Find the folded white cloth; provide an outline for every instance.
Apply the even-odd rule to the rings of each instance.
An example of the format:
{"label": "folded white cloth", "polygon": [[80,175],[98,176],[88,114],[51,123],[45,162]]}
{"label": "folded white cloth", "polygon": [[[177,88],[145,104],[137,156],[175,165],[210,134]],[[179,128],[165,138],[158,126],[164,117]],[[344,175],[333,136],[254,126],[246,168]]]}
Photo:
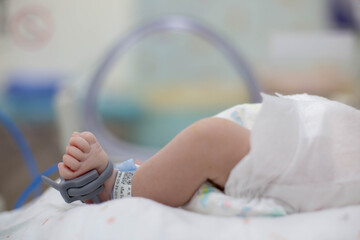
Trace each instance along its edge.
{"label": "folded white cloth", "polygon": [[205,214],[221,216],[253,217],[257,217],[261,216],[266,217],[278,217],[287,215],[287,214],[283,206],[272,199],[268,198],[258,198],[250,200],[246,198],[236,198],[225,194],[217,188],[210,183],[207,182],[202,185],[192,198],[183,208],[192,211]]}

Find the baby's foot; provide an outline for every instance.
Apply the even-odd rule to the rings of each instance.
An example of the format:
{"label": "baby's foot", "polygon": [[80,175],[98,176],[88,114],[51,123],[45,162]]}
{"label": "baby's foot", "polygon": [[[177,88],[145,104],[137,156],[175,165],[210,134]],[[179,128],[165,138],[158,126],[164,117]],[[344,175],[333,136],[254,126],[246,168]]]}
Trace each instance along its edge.
{"label": "baby's foot", "polygon": [[[69,145],[66,149],[66,153],[63,157],[63,162],[59,163],[58,166],[60,176],[67,180],[72,179],[78,177],[91,170],[96,169],[99,175],[104,171],[107,166],[108,162],[108,157],[97,140],[93,134],[89,132],[85,132],[79,133],[75,132],[70,139]],[[114,169],[112,174],[109,179],[105,181],[104,185],[104,190],[98,195],[101,202],[105,201],[110,200],[111,192],[114,185],[115,180],[117,171]],[[88,200],[84,203],[92,203],[92,200]]]}
{"label": "baby's foot", "polygon": [[70,139],[69,145],[66,149],[66,154],[63,155],[62,162],[58,164],[59,172],[60,176],[66,179],[72,179],[82,175],[87,172],[91,170],[96,169],[100,175],[105,169],[108,163],[108,157],[93,134],[89,132],[84,132],[80,133],[74,132]]}

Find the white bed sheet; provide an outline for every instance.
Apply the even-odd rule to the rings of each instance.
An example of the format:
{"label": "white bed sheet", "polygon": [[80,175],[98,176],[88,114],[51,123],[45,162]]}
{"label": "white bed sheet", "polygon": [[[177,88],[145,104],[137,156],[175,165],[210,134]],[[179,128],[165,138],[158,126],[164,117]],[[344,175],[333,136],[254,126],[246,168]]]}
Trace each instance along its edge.
{"label": "white bed sheet", "polygon": [[297,240],[348,239],[360,239],[360,206],[352,206],[335,209],[331,209],[310,213],[306,213],[274,218],[264,217],[243,218],[237,217],[223,217],[199,214],[181,209],[168,207],[147,199],[137,198],[132,198],[109,201],[98,205],[86,205],[79,202],[68,204],[64,202],[58,192],[49,188],[42,196],[20,209],[6,212],[0,214],[0,239],[59,239],[63,240],[80,239],[139,239],[143,240],[160,239],[243,239]]}

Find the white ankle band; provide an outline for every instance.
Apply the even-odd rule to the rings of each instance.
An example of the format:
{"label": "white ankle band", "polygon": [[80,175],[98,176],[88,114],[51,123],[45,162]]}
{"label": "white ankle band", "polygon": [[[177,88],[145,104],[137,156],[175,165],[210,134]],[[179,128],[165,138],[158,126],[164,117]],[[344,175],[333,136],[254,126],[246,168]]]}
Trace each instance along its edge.
{"label": "white ankle band", "polygon": [[118,171],[117,174],[112,194],[112,198],[115,199],[129,197],[131,197],[131,190],[132,180],[134,173],[132,172],[122,172]]}

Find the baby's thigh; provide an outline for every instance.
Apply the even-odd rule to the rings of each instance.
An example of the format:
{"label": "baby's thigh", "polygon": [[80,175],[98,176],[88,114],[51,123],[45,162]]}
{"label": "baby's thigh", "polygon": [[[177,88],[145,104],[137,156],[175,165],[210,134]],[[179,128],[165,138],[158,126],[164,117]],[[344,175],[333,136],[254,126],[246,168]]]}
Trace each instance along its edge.
{"label": "baby's thigh", "polygon": [[201,135],[200,140],[203,144],[203,148],[207,153],[203,160],[209,175],[209,179],[223,188],[231,171],[249,151],[250,147],[250,131],[247,129],[236,123],[226,119],[216,118],[207,118],[195,123],[193,127],[198,134]]}

